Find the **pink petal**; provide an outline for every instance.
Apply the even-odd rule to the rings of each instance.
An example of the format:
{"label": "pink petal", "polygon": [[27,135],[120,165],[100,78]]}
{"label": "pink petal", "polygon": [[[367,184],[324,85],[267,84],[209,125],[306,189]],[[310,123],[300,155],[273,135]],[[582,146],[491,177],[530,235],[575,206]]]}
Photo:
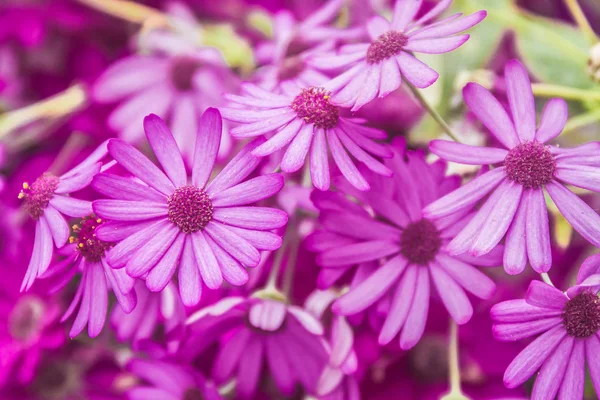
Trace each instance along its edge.
{"label": "pink petal", "polygon": [[262,368],[264,346],[261,337],[256,335],[253,335],[245,349],[244,354],[240,361],[238,369],[236,391],[241,398],[252,398],[256,391]]}
{"label": "pink petal", "polygon": [[476,296],[483,299],[489,299],[494,295],[496,288],[494,281],[474,267],[468,264],[464,263],[457,259],[441,253],[436,258],[437,264],[455,280],[459,284],[465,289]]}
{"label": "pink petal", "polygon": [[600,192],[600,167],[580,165],[574,166],[561,166],[560,161],[554,175],[555,178],[566,183],[582,188],[596,192]]}
{"label": "pink petal", "polygon": [[310,159],[310,167],[311,179],[314,186],[316,188],[323,191],[328,190],[330,185],[330,177],[327,146],[325,135],[325,131],[321,128],[317,128],[316,131],[311,148]]}
{"label": "pink petal", "polygon": [[401,76],[399,68],[397,63],[394,58],[388,58],[381,63],[381,80],[379,90],[379,97],[382,98],[386,96],[400,87],[401,83]]}
{"label": "pink petal", "polygon": [[252,153],[255,157],[264,157],[288,145],[296,136],[302,127],[310,127],[310,125],[304,123],[303,119],[295,119],[277,132],[268,140],[256,148]]}
{"label": "pink petal", "polygon": [[338,137],[335,133],[335,131],[328,131],[327,139],[332,156],[336,164],[339,168],[342,174],[348,181],[350,183],[359,190],[366,191],[370,189],[370,187],[368,183],[358,170],[344,149]]}
{"label": "pink petal", "polygon": [[311,144],[315,128],[313,124],[305,124],[296,135],[286,151],[281,161],[281,170],[290,173],[298,171],[303,166]]}
{"label": "pink petal", "polygon": [[495,324],[492,329],[493,335],[496,340],[507,342],[511,342],[523,340],[547,331],[562,323],[562,319],[558,317],[553,317],[530,321],[504,324]]}
{"label": "pink petal", "polygon": [[293,373],[285,356],[285,352],[286,344],[279,335],[272,335],[266,341],[266,353],[270,371],[277,386],[282,392],[285,395],[291,395],[295,386],[295,378]]}
{"label": "pink petal", "polygon": [[65,245],[68,239],[70,234],[70,230],[68,225],[65,219],[55,208],[49,205],[45,208],[43,218],[46,222],[54,240],[55,246],[59,248]]}
{"label": "pink petal", "polygon": [[218,263],[202,232],[199,231],[192,234],[191,235],[193,246],[193,250],[196,262],[203,280],[207,287],[211,289],[217,289],[222,285],[223,277]]}
{"label": "pink petal", "polygon": [[205,238],[210,247],[213,252],[221,270],[224,279],[233,286],[240,286],[246,284],[249,278],[245,268],[227,252],[217,244],[207,235]]}
{"label": "pink petal", "polygon": [[527,241],[526,234],[528,214],[528,201],[522,201],[519,206],[517,212],[509,229],[507,232],[503,259],[504,263],[504,268],[507,273],[511,275],[521,274],[527,265],[528,258],[527,253]]}
{"label": "pink petal", "polygon": [[374,41],[380,36],[390,30],[390,23],[386,19],[381,16],[376,16],[371,18],[367,22],[367,30],[369,34],[371,40]]}
{"label": "pink petal", "polygon": [[526,298],[527,303],[538,307],[562,310],[568,300],[565,294],[556,288],[550,285],[540,281],[535,280],[530,283],[527,293]]}
{"label": "pink petal", "polygon": [[505,67],[505,74],[508,100],[512,116],[517,133],[522,142],[534,140],[536,127],[536,115],[534,99],[528,74],[526,70],[520,62],[516,60],[510,60]]}
{"label": "pink petal", "polygon": [[543,364],[537,377],[533,388],[532,399],[552,399],[556,396],[564,376],[571,354],[575,340],[573,337],[568,337],[561,341],[554,351]]}
{"label": "pink petal", "polygon": [[581,340],[576,340],[573,346],[570,358],[567,362],[567,366],[558,395],[559,400],[579,399],[583,398],[585,381],[585,352],[586,342]]}
{"label": "pink petal", "polygon": [[251,307],[249,314],[249,322],[256,328],[271,332],[274,332],[280,329],[286,318],[287,313],[287,309],[285,304],[279,301],[269,300],[264,300],[259,302],[258,302]]}
{"label": "pink petal", "polygon": [[404,50],[430,54],[440,54],[452,51],[464,44],[471,36],[467,34],[462,35],[440,38],[427,38],[417,39],[410,37],[406,46],[404,46]]}
{"label": "pink petal", "polygon": [[412,22],[420,8],[423,0],[397,0],[394,7],[392,23],[391,24],[392,29],[399,31],[404,31],[408,26]]}
{"label": "pink petal", "polygon": [[562,316],[562,310],[542,308],[529,304],[523,299],[518,299],[516,300],[512,300],[504,301],[493,306],[490,312],[491,319],[497,322],[508,323],[519,322],[517,323]]}
{"label": "pink petal", "polygon": [[430,284],[427,268],[419,268],[418,273],[413,301],[401,334],[399,339],[401,349],[407,350],[415,346],[423,335],[427,319],[429,306]]}
{"label": "pink petal", "polygon": [[417,88],[425,88],[430,86],[438,79],[439,75],[437,72],[407,52],[402,51],[397,55],[395,57],[400,69],[406,79]]}
{"label": "pink petal", "polygon": [[478,165],[494,164],[503,162],[505,158],[508,154],[508,150],[497,148],[472,146],[445,140],[434,140],[429,143],[429,148],[431,152],[446,160],[463,164]]}
{"label": "pink petal", "polygon": [[359,94],[354,105],[351,110],[353,112],[357,111],[363,106],[372,101],[378,95],[381,82],[381,67],[380,63],[375,63],[377,64],[372,64],[369,68]]}
{"label": "pink petal", "polygon": [[254,178],[218,193],[211,196],[212,203],[214,207],[221,207],[240,206],[254,203],[272,196],[280,191],[284,183],[282,175],[278,174],[268,174]]}
{"label": "pink petal", "polygon": [[222,131],[222,120],[219,111],[213,108],[208,108],[204,113],[201,118],[199,126],[199,130],[196,137],[196,141],[192,171],[192,183],[197,187],[203,188],[208,180],[212,171],[219,149]]}
{"label": "pink petal", "polygon": [[231,160],[207,186],[206,190],[209,195],[225,190],[241,182],[252,173],[252,172],[261,161],[261,159],[252,155],[252,151],[258,146],[264,142],[264,139],[260,138],[254,140],[248,144],[234,156]]}
{"label": "pink petal", "polygon": [[264,207],[226,207],[224,208],[215,208],[213,212],[213,219],[226,224],[243,228],[261,230],[267,230],[280,228],[286,224],[288,220],[288,215],[283,211],[277,209]]}
{"label": "pink petal", "polygon": [[482,10],[461,18],[451,17],[421,29],[419,29],[409,34],[409,38],[442,38],[462,32],[474,26],[480,22],[486,17],[487,13],[485,10]]}
{"label": "pink petal", "polygon": [[228,340],[222,345],[218,354],[214,362],[213,371],[214,380],[218,383],[222,383],[227,381],[234,373],[239,361],[244,355],[244,351],[252,335],[251,330],[242,328],[238,331]]}
{"label": "pink petal", "polygon": [[61,213],[68,216],[73,217],[77,217],[81,218],[86,216],[92,213],[92,202],[60,195],[56,195],[50,200],[49,204]]}
{"label": "pink petal", "polygon": [[181,154],[173,135],[163,120],[155,114],[150,114],[144,118],[143,124],[147,139],[156,157],[167,175],[175,187],[184,186],[187,182],[187,178],[185,168]]}
{"label": "pink petal", "polygon": [[380,345],[386,345],[396,336],[404,324],[413,303],[413,299],[416,288],[419,267],[412,265],[407,268],[397,287],[390,308],[380,332],[378,340]]}
{"label": "pink petal", "polygon": [[103,173],[95,176],[92,182],[92,187],[97,191],[111,198],[125,200],[140,201],[149,200],[157,202],[165,202],[167,197],[150,187],[135,181],[134,179],[112,174]]}
{"label": "pink petal", "polygon": [[93,202],[93,209],[95,213],[102,217],[110,220],[125,221],[135,221],[146,220],[159,217],[166,217],[168,212],[167,204],[150,201],[133,201],[123,200],[101,199]]}
{"label": "pink petal", "polygon": [[210,236],[221,248],[245,266],[249,267],[253,267],[257,266],[260,260],[260,254],[252,245],[222,224],[211,222],[205,227],[204,232]]}
{"label": "pink petal", "polygon": [[530,264],[537,273],[547,272],[552,265],[552,250],[551,246],[548,216],[546,203],[542,189],[529,189],[524,194],[524,199],[527,203],[527,217],[526,230],[527,252]]}
{"label": "pink petal", "polygon": [[198,266],[195,259],[192,241],[192,235],[186,235],[184,246],[180,263],[178,278],[179,286],[179,290],[183,304],[189,307],[195,306],[200,301],[202,290],[202,282]]}
{"label": "pink petal", "polygon": [[464,324],[471,319],[473,312],[472,306],[466,294],[460,285],[459,285],[441,268],[434,263],[428,267],[429,268],[433,282],[447,310],[456,323],[460,325]]}
{"label": "pink petal", "polygon": [[553,98],[547,102],[542,112],[539,127],[534,138],[540,142],[545,143],[557,137],[562,131],[568,118],[568,107],[565,100],[558,98]]}
{"label": "pink petal", "polygon": [[399,245],[393,242],[378,240],[367,241],[349,245],[333,248],[322,253],[317,256],[317,264],[326,267],[338,267],[348,265],[353,265],[362,262],[376,260],[399,252]]}
{"label": "pink petal", "polygon": [[164,228],[159,231],[155,236],[148,237],[146,241],[131,257],[126,266],[126,271],[128,275],[135,278],[143,276],[154,267],[169,249],[180,233],[179,228],[172,224],[165,224]]}

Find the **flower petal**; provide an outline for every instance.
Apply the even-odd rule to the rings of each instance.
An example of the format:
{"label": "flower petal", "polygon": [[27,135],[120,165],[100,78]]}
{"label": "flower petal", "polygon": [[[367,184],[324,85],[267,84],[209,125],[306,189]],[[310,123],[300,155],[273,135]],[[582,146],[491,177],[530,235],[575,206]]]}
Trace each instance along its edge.
{"label": "flower petal", "polygon": [[434,140],[429,143],[429,148],[431,152],[446,160],[463,164],[478,165],[496,164],[504,161],[505,157],[508,155],[508,151],[504,149],[496,148],[472,146],[445,140]]}
{"label": "flower petal", "polygon": [[46,222],[54,240],[54,243],[57,248],[63,247],[69,238],[70,230],[66,220],[55,208],[49,205],[45,208],[43,218]]}
{"label": "flower petal", "polygon": [[260,261],[260,254],[252,245],[222,224],[213,222],[209,222],[209,224],[205,227],[204,232],[210,236],[221,248],[245,266],[250,267],[256,267]]}
{"label": "flower petal", "polygon": [[200,231],[191,234],[194,256],[203,280],[207,287],[211,289],[217,289],[222,285],[223,277],[218,263],[202,232]]}
{"label": "flower petal", "polygon": [[213,207],[221,207],[240,206],[254,203],[272,196],[280,191],[283,186],[284,182],[282,175],[278,174],[268,174],[254,178],[225,190],[214,194],[211,198]]}
{"label": "flower petal", "polygon": [[184,186],[187,182],[187,177],[181,153],[171,132],[163,120],[155,114],[150,114],[144,118],[143,126],[149,143],[156,157],[167,175],[175,187]]}
{"label": "flower petal", "polygon": [[433,262],[429,267],[429,269],[433,282],[442,301],[446,309],[457,324],[461,325],[466,323],[471,319],[473,312],[472,306],[466,294],[460,285],[440,267]]}
{"label": "flower petal", "polygon": [[325,132],[322,128],[318,128],[316,131],[311,148],[310,159],[310,167],[311,179],[314,186],[316,188],[323,191],[328,190],[330,186],[330,176],[328,154],[327,145],[325,137]]}
{"label": "flower petal", "polygon": [[522,142],[530,141],[534,140],[536,128],[536,115],[534,99],[531,87],[531,83],[527,71],[519,61],[513,59],[508,62],[505,67],[505,72],[507,95],[513,121],[518,135]]}
{"label": "flower petal", "polygon": [[159,217],[166,217],[168,211],[167,204],[150,201],[133,201],[123,200],[101,199],[93,202],[93,209],[96,214],[106,219],[118,221],[137,221],[146,220]]}
{"label": "flower petal", "polygon": [[52,206],[61,213],[68,216],[73,217],[77,217],[81,218],[86,216],[92,213],[92,202],[78,199],[61,195],[57,195],[52,198],[49,203]]}
{"label": "flower petal", "polygon": [[403,49],[405,50],[429,54],[440,54],[452,51],[464,44],[471,36],[467,34],[454,36],[430,38],[424,38],[416,39],[410,36],[407,44]]}
{"label": "flower petal", "polygon": [[243,228],[261,230],[268,230],[280,228],[286,224],[288,220],[288,216],[284,211],[272,208],[262,207],[253,207],[237,207],[215,208],[213,212],[213,219],[226,224]]}
{"label": "flower petal", "polygon": [[438,79],[439,74],[424,63],[408,53],[403,51],[402,51],[397,55],[395,56],[396,60],[403,75],[409,82],[418,88],[426,88],[433,84]]}
{"label": "flower petal", "polygon": [[439,253],[436,259],[438,267],[440,267],[446,272],[459,284],[465,289],[476,296],[482,299],[489,299],[494,295],[496,288],[494,281],[474,267],[459,260],[442,253]]}
{"label": "flower petal", "polygon": [[573,337],[567,337],[561,341],[554,351],[543,364],[537,377],[533,388],[532,399],[552,399],[556,396],[564,376],[572,351],[575,340]]}
{"label": "flower petal", "polygon": [[134,179],[112,174],[103,173],[95,176],[92,182],[92,186],[94,189],[102,194],[111,198],[125,200],[140,201],[149,200],[157,202],[166,202],[166,196],[162,194],[150,187],[135,181]]}
{"label": "flower petal", "polygon": [[393,30],[400,31],[404,31],[413,20],[421,7],[422,0],[397,0],[394,7],[393,16],[391,26]]}
{"label": "flower petal", "polygon": [[562,323],[562,318],[558,317],[540,319],[531,321],[502,324],[495,324],[492,329],[493,335],[496,340],[507,342],[519,341],[539,334],[545,332]]}
{"label": "flower petal", "polygon": [[304,124],[304,125],[297,134],[287,149],[281,161],[281,170],[290,173],[298,171],[303,166],[311,144],[315,129],[313,124]]}
{"label": "flower petal", "polygon": [[196,140],[192,172],[192,184],[200,188],[204,188],[211,174],[219,150],[222,131],[222,121],[221,116],[218,110],[213,108],[208,108],[204,113],[201,118],[197,135]]}
{"label": "flower petal", "polygon": [[181,233],[178,227],[172,224],[165,224],[164,228],[154,236],[147,238],[147,241],[138,249],[135,252],[127,263],[126,268],[127,275],[137,278],[143,276],[154,267],[169,249],[177,237]]}
{"label": "flower petal", "polygon": [[540,142],[545,143],[557,137],[562,131],[568,118],[568,107],[566,101],[560,98],[553,98],[547,102],[542,112],[539,127],[534,138]]}
{"label": "flower petal", "polygon": [[415,346],[422,336],[425,329],[429,309],[430,283],[427,268],[419,268],[418,273],[413,301],[402,332],[399,339],[401,349],[407,350]]}
{"label": "flower petal", "polygon": [[579,399],[583,398],[585,379],[585,352],[586,342],[581,340],[576,340],[573,347],[566,369],[558,395],[559,400]]}
{"label": "flower petal", "polygon": [[261,162],[261,158],[251,155],[252,151],[258,146],[264,142],[264,139],[260,138],[254,140],[248,144],[234,156],[231,160],[207,186],[206,190],[209,195],[225,190],[243,181],[256,167]]}
{"label": "flower petal", "polygon": [[399,244],[393,242],[380,240],[367,241],[338,247],[327,250],[317,256],[317,264],[326,267],[338,267],[348,265],[354,265],[362,262],[376,260],[399,252],[400,249]]}
{"label": "flower petal", "polygon": [[181,296],[182,302],[185,306],[191,307],[197,305],[200,300],[203,286],[198,265],[197,266],[192,243],[192,235],[186,235],[185,241],[180,263],[178,276],[179,290]]}
{"label": "flower petal", "polygon": [[360,190],[365,191],[369,190],[370,186],[354,164],[344,148],[334,130],[327,131],[328,144],[333,158],[340,171],[350,184]]}
{"label": "flower petal", "polygon": [[552,250],[550,240],[549,224],[546,203],[542,189],[530,189],[525,192],[523,200],[527,202],[527,215],[526,232],[527,252],[530,264],[535,271],[539,273],[547,272],[552,267]]}
{"label": "flower petal", "polygon": [[526,298],[527,303],[538,307],[562,310],[568,300],[565,294],[556,288],[546,283],[535,280],[530,283],[527,293]]}
{"label": "flower petal", "polygon": [[398,333],[404,324],[413,303],[413,299],[416,288],[418,273],[418,267],[414,265],[410,265],[400,280],[396,288],[389,310],[382,328],[379,335],[378,342],[381,345],[387,345]]}

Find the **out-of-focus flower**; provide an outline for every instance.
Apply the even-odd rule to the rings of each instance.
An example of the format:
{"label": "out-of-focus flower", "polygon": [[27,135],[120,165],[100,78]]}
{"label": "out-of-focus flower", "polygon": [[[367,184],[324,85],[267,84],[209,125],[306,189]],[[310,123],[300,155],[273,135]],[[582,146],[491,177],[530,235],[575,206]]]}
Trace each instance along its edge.
{"label": "out-of-focus flower", "polygon": [[36,222],[34,245],[31,258],[21,289],[26,290],[30,288],[34,281],[46,271],[51,262],[54,245],[58,248],[64,246],[68,239],[70,230],[65,216],[82,218],[92,213],[91,202],[70,197],[71,193],[76,192],[88,186],[101,167],[100,160],[106,155],[108,142],[104,142],[86,159],[68,172],[58,177],[47,171],[32,184],[24,183],[19,198],[23,200],[25,210]]}
{"label": "out-of-focus flower", "polygon": [[380,16],[372,17],[366,25],[372,43],[360,43],[344,45],[336,52],[317,56],[307,59],[308,64],[321,70],[346,70],[324,86],[326,90],[333,93],[333,98],[339,104],[357,110],[378,96],[383,97],[400,87],[402,75],[413,85],[419,88],[428,87],[438,79],[438,73],[413,56],[412,52],[437,54],[449,52],[464,44],[469,38],[469,34],[455,35],[472,27],[485,18],[487,12],[481,11],[462,18],[460,13],[435,23],[429,23],[451,5],[452,0],[443,0],[421,17],[415,20],[423,2],[422,0],[396,0],[392,23]]}
{"label": "out-of-focus flower", "polygon": [[132,146],[120,140],[110,139],[107,150],[121,166],[138,179],[132,179],[112,174],[99,174],[92,185],[96,190],[112,199],[94,200],[93,207],[96,214],[109,220],[96,231],[98,238],[108,242],[118,242],[108,253],[107,260],[113,268],[124,268],[131,277],[144,277],[147,287],[152,291],[162,291],[170,281],[175,270],[179,268],[179,289],[184,305],[191,306],[199,302],[203,284],[212,289],[220,288],[224,279],[232,285],[243,285],[249,279],[245,267],[255,267],[260,261],[259,250],[275,250],[281,245],[281,237],[269,231],[287,224],[287,214],[279,209],[248,206],[278,193],[284,184],[280,174],[263,175],[243,182],[261,161],[250,153],[261,142],[253,142],[244,149],[208,184],[219,148],[221,134],[221,116],[217,110],[209,108],[202,117],[197,137],[191,179],[189,183],[181,154],[171,132],[163,121],[155,115],[148,115],[143,122],[147,138],[164,172]]}
{"label": "out-of-focus flower", "polygon": [[[216,49],[208,47],[191,49],[184,43],[184,48],[171,54],[160,53],[147,55],[134,55],[119,60],[105,71],[95,84],[92,98],[101,103],[121,102],[108,117],[107,124],[117,132],[121,138],[129,142],[137,142],[143,138],[142,120],[145,115],[152,113],[157,114],[168,122],[185,160],[188,164],[192,161],[195,135],[199,128],[200,116],[210,106],[217,106],[223,103],[222,94],[236,90],[238,80],[227,67],[220,54]],[[223,151],[226,155],[231,146],[227,132],[223,131],[222,135]],[[176,36],[169,36],[168,40],[178,40]],[[158,33],[154,37],[164,40]]]}
{"label": "out-of-focus flower", "polygon": [[600,246],[600,216],[581,199],[560,182],[599,192],[600,188],[598,177],[600,170],[600,142],[591,142],[572,149],[566,149],[545,145],[560,134],[566,122],[568,112],[566,102],[561,99],[552,99],[546,104],[537,131],[534,99],[527,71],[518,61],[513,60],[507,64],[505,71],[508,97],[512,119],[494,96],[481,85],[470,83],[463,90],[465,102],[478,118],[507,149],[477,147],[438,139],[430,143],[430,151],[449,161],[474,165],[503,164],[474,179],[459,189],[428,206],[424,215],[430,218],[447,218],[456,213],[471,208],[486,195],[493,192],[474,218],[453,239],[448,248],[451,254],[468,253],[475,256],[487,254],[506,236],[503,268],[512,275],[523,271],[528,261],[536,272],[547,272],[552,265],[551,242],[544,187],[558,208],[574,229],[595,246]]}
{"label": "out-of-focus flower", "polygon": [[500,341],[517,341],[539,335],[512,362],[506,370],[504,377],[506,387],[513,388],[522,384],[539,370],[533,389],[532,398],[560,398],[577,400],[583,398],[586,366],[587,365],[596,393],[600,393],[600,365],[597,361],[597,355],[600,350],[600,301],[598,297],[600,260],[598,256],[592,256],[583,264],[577,279],[577,285],[572,287],[565,293],[550,285],[539,281],[531,281],[525,300],[511,300],[500,303],[492,308],[491,315],[495,323],[493,330],[494,336]]}
{"label": "out-of-focus flower", "polygon": [[[467,211],[434,221],[423,216],[422,209],[436,199],[459,187],[460,176],[445,177],[445,163],[440,161],[430,165],[420,153],[405,152],[402,145],[388,164],[394,172],[394,179],[369,175],[373,188],[370,192],[360,192],[347,185],[337,185],[344,193],[313,192],[313,202],[321,211],[319,218],[322,228],[307,239],[309,248],[319,252],[317,262],[323,269],[319,280],[322,286],[329,286],[358,265],[348,292],[334,303],[333,312],[342,315],[351,315],[361,312],[382,299],[378,310],[383,310],[387,316],[379,335],[379,344],[387,344],[400,332],[400,348],[411,349],[422,336],[428,316],[431,281],[452,318],[459,324],[465,324],[471,317],[473,309],[465,291],[483,299],[488,299],[494,294],[495,286],[492,280],[473,266],[500,266],[502,248],[480,258],[465,255],[451,256],[446,249],[447,244],[461,227],[467,224],[472,217]],[[358,204],[345,197],[344,192],[359,200]],[[381,266],[377,263],[381,258],[386,260]],[[391,300],[384,297],[389,291]]]}
{"label": "out-of-focus flower", "polygon": [[213,374],[216,383],[221,384],[236,376],[236,398],[249,399],[256,394],[264,365],[281,393],[288,396],[294,393],[297,384],[301,384],[305,391],[314,394],[319,377],[327,361],[327,352],[321,341],[323,327],[312,315],[300,307],[286,304],[277,300],[253,298],[249,299],[229,297],[204,310],[199,311],[197,316],[190,317],[191,336],[182,347],[181,354],[185,357],[194,357],[200,353],[215,340],[221,339],[221,346],[214,365]]}
{"label": "out-of-focus flower", "polygon": [[126,395],[128,400],[146,400],[150,399],[173,400],[194,400],[198,399],[213,400],[221,400],[222,398],[219,394],[217,388],[191,367],[181,365],[171,362],[156,360],[152,360],[134,359],[128,363],[127,370],[135,376],[141,379],[143,383],[128,390]]}
{"label": "out-of-focus flower", "polygon": [[231,130],[232,135],[238,137],[253,137],[275,132],[271,138],[253,150],[252,154],[263,157],[288,146],[281,162],[281,170],[285,172],[295,172],[303,166],[310,150],[310,172],[313,184],[319,190],[327,190],[330,185],[329,151],[343,175],[352,185],[361,190],[369,190],[370,186],[353,162],[348,153],[364,164],[371,170],[382,175],[391,176],[391,170],[373,156],[388,158],[392,156],[391,150],[385,145],[376,142],[372,139],[385,139],[386,135],[383,131],[363,126],[360,121],[340,116],[340,109],[330,100],[330,93],[320,87],[311,87],[280,95],[271,93],[251,84],[244,84],[242,88],[246,96],[226,95],[227,99],[236,104],[236,108],[221,109],[225,119],[244,124]]}

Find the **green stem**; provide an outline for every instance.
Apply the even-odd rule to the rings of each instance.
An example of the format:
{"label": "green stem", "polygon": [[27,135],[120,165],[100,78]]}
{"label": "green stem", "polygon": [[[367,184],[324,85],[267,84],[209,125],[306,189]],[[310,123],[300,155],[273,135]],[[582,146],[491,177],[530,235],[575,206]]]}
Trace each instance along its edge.
{"label": "green stem", "polygon": [[551,84],[537,83],[532,84],[532,88],[534,95],[541,97],[559,97],[571,100],[600,100],[600,91],[596,90],[589,90],[569,87],[565,86]]}
{"label": "green stem", "polygon": [[452,319],[450,327],[449,357],[449,370],[450,392],[441,398],[440,400],[469,400],[463,393],[461,389],[458,343],[458,326]]}
{"label": "green stem", "polygon": [[409,88],[413,94],[422,105],[441,127],[447,135],[451,137],[455,142],[461,143],[457,136],[439,113],[429,104],[418,89],[408,82],[406,82]]}
{"label": "green stem", "polygon": [[554,285],[551,279],[547,273],[540,273],[541,277],[544,282],[552,286],[554,286]]}
{"label": "green stem", "polygon": [[583,33],[587,38],[591,45],[595,44],[600,40],[596,34],[589,23],[579,4],[577,0],[564,0],[564,1],[570,12],[573,18]]}
{"label": "green stem", "polygon": [[580,128],[594,123],[600,121],[600,107],[587,113],[579,115],[568,120],[562,132],[563,135],[571,132]]}

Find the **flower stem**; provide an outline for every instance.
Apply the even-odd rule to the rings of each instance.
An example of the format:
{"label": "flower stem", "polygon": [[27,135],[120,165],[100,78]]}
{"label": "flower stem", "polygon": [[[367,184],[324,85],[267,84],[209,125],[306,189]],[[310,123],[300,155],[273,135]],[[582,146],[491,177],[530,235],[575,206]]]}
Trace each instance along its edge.
{"label": "flower stem", "polygon": [[468,400],[469,398],[463,394],[461,389],[460,372],[458,348],[458,325],[451,319],[450,332],[449,355],[449,370],[450,392],[441,398],[440,400]]}
{"label": "flower stem", "polygon": [[48,171],[56,175],[62,175],[66,166],[73,160],[73,156],[81,151],[87,141],[87,136],[79,132],[73,132],[69,137],[48,169]]}
{"label": "flower stem", "polygon": [[419,90],[419,89],[414,86],[410,83],[406,82],[409,88],[413,94],[421,104],[440,126],[448,136],[458,143],[461,143],[457,136],[439,113],[431,106],[423,96]]}
{"label": "flower stem", "polygon": [[294,237],[289,248],[288,256],[287,260],[286,267],[284,274],[284,279],[282,287],[282,290],[285,296],[289,298],[291,291],[293,280],[295,273],[295,268],[297,263],[297,259],[299,247],[300,238],[297,237],[294,232]]}
{"label": "flower stem", "polygon": [[600,121],[600,108],[598,108],[586,113],[577,116],[569,119],[566,124],[562,132],[563,135],[571,132],[583,127],[594,123]]}
{"label": "flower stem", "polygon": [[281,268],[283,258],[286,251],[290,245],[292,245],[295,238],[294,234],[296,226],[295,222],[295,218],[292,217],[288,222],[284,235],[282,244],[275,254],[272,266],[264,290],[268,292],[269,291],[280,292],[277,288],[277,282]]}
{"label": "flower stem", "polygon": [[85,104],[87,97],[85,92],[81,86],[76,84],[62,92],[33,104],[0,115],[0,140],[15,130],[38,120],[45,118],[58,118],[74,112]]}
{"label": "flower stem", "polygon": [[544,282],[552,286],[555,286],[552,281],[548,274],[546,273],[540,273],[541,277]]}
{"label": "flower stem", "polygon": [[149,21],[161,22],[159,25],[168,25],[168,17],[161,12],[153,8],[127,0],[77,0],[80,2],[105,13],[125,20],[134,23],[145,24]]}
{"label": "flower stem", "polygon": [[531,85],[534,95],[541,97],[559,97],[570,100],[600,100],[600,90],[588,90],[552,84],[535,83]]}
{"label": "flower stem", "polygon": [[587,38],[589,42],[593,45],[597,43],[599,39],[589,23],[577,0],[564,0],[564,2],[568,8],[573,18],[583,33]]}

